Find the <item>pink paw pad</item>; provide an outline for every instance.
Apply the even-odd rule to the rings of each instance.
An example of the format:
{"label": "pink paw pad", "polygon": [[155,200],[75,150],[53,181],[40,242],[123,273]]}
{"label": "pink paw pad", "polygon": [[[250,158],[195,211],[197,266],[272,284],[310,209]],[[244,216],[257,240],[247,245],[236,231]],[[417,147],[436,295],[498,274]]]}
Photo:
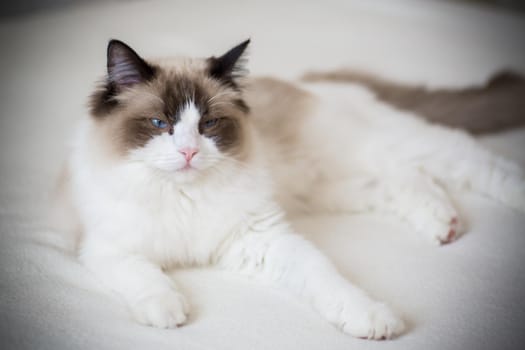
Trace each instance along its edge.
{"label": "pink paw pad", "polygon": [[444,244],[451,243],[456,237],[456,229],[458,222],[458,221],[457,217],[453,217],[450,222],[450,229],[446,237],[440,241]]}

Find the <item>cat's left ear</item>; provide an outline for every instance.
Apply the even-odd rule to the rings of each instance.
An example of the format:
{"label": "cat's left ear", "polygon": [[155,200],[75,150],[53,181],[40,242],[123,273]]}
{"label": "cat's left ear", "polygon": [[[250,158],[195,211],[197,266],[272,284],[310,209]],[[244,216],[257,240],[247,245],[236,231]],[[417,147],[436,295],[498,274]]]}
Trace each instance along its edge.
{"label": "cat's left ear", "polygon": [[107,52],[107,67],[108,79],[113,85],[119,89],[148,81],[154,76],[154,69],[146,62],[130,47],[121,41],[113,39],[108,43]]}
{"label": "cat's left ear", "polygon": [[214,78],[228,85],[237,86],[235,80],[240,77],[246,72],[244,66],[245,60],[243,55],[250,42],[250,38],[231,49],[220,57],[210,57],[208,60],[208,64],[209,74]]}

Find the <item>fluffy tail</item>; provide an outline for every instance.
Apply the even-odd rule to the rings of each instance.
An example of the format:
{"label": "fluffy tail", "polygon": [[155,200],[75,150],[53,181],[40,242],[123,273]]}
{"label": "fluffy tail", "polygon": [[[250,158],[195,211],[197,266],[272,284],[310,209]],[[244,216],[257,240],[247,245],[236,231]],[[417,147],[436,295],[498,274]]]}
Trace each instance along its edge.
{"label": "fluffy tail", "polygon": [[442,89],[430,90],[423,86],[414,86],[399,84],[378,78],[370,75],[349,70],[338,70],[327,72],[314,72],[308,73],[303,77],[303,81],[314,82],[329,81],[341,83],[357,83],[365,86],[374,92],[380,100],[393,105],[401,109],[413,112],[432,122],[466,130],[474,134],[492,133],[520,126],[525,125],[525,78],[514,72],[505,71],[495,74],[483,86],[476,86],[460,89]]}

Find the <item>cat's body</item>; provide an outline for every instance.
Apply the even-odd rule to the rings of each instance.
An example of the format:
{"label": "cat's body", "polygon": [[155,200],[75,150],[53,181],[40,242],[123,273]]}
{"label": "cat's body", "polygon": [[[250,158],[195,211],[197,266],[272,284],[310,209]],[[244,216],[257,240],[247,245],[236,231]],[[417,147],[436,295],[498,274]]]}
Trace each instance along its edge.
{"label": "cat's body", "polygon": [[[429,124],[414,115],[397,110],[376,100],[372,93],[358,85],[316,84],[293,85],[269,78],[254,79],[247,91],[247,100],[253,108],[253,119],[266,144],[277,145],[267,156],[271,158],[271,167],[281,206],[289,213],[302,210],[347,212],[384,211],[398,214],[413,224],[417,230],[439,243],[445,243],[456,237],[446,237],[450,233],[447,228],[455,229],[460,223],[446,190],[468,189],[495,199],[515,209],[524,210],[525,198],[522,169],[510,162],[481,148],[473,138],[462,131]],[[423,214],[413,209],[414,205],[431,206],[437,214],[433,217],[417,218]],[[420,202],[400,203],[402,196],[414,196]],[[427,227],[418,227],[418,220],[425,220]],[[266,106],[263,101],[273,101]]]}
{"label": "cat's body", "polygon": [[407,110],[432,122],[466,130],[473,134],[493,133],[511,128],[522,127],[525,123],[525,78],[520,73],[512,71],[502,71],[492,75],[484,84],[462,88],[448,89],[439,89],[422,86],[402,84],[393,82],[368,74],[345,69],[340,69],[335,71],[323,72],[311,72],[304,75],[303,80],[313,82],[317,81],[347,83],[352,83],[364,86],[374,92],[378,99],[403,110]]}
{"label": "cat's body", "polygon": [[459,234],[459,218],[444,188],[467,187],[521,210],[525,210],[525,188],[521,169],[483,150],[466,134],[431,125],[378,103],[366,90],[353,86],[314,85],[301,87],[273,79],[253,79],[241,87],[234,70],[247,43],[242,44],[221,57],[202,60],[144,62],[122,43],[111,42],[108,51],[108,82],[92,97],[92,115],[79,129],[69,167],[72,201],[82,229],[79,258],[110,288],[122,295],[139,322],[159,327],[172,327],[184,323],[190,309],[174,283],[162,270],[179,266],[216,264],[225,268],[263,277],[304,298],[327,320],[354,336],[378,339],[400,334],[404,324],[385,306],[372,300],[363,292],[342,278],[323,255],[290,228],[285,217],[304,210],[353,212],[372,211],[395,213],[435,242],[449,242]]}

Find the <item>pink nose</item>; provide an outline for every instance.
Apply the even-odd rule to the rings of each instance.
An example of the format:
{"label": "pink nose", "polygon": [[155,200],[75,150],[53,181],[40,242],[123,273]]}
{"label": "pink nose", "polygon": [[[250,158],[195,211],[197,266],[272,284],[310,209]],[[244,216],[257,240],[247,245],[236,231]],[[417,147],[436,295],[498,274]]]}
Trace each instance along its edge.
{"label": "pink nose", "polygon": [[194,148],[184,148],[179,150],[179,152],[185,156],[186,162],[190,162],[193,157],[198,153],[198,149]]}

